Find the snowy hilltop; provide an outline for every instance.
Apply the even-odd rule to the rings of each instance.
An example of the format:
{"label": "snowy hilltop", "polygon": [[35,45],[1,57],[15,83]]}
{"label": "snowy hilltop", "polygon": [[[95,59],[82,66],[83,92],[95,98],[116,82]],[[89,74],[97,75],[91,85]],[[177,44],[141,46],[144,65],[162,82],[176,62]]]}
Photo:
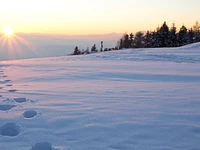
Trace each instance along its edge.
{"label": "snowy hilltop", "polygon": [[7,61],[0,61],[0,150],[65,150],[70,149],[77,150],[81,149],[86,150],[106,149],[111,150],[117,149],[124,150],[138,149],[136,150],[170,150],[174,149],[178,150],[199,149],[200,145],[200,121],[199,117],[200,113],[199,89],[200,85],[200,43],[197,43],[178,48],[172,48],[126,49],[118,51],[112,51],[87,55],[75,56],[68,56],[45,58],[41,58]]}

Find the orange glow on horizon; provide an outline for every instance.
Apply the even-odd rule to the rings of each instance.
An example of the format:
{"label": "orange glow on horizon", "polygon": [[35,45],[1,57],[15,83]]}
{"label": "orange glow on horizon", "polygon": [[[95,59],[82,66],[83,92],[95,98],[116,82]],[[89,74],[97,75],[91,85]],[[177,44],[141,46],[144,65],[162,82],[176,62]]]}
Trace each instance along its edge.
{"label": "orange glow on horizon", "polygon": [[126,0],[122,1],[118,0],[113,1],[111,0],[97,0],[94,2],[91,0],[77,0],[73,1],[59,0],[58,1],[52,0],[33,0],[35,1],[21,0],[17,1],[11,0],[2,0],[0,7],[0,16],[1,20],[0,24],[0,28],[2,28],[6,25],[12,25],[15,29],[15,33],[31,33],[54,34],[74,35],[99,34],[106,34],[115,32],[118,33],[145,31],[150,30],[154,30],[165,21],[166,21],[169,27],[170,27],[174,21],[178,30],[183,24],[188,28],[191,28],[199,18],[200,8],[199,10],[200,0],[175,0],[162,1],[154,0]]}

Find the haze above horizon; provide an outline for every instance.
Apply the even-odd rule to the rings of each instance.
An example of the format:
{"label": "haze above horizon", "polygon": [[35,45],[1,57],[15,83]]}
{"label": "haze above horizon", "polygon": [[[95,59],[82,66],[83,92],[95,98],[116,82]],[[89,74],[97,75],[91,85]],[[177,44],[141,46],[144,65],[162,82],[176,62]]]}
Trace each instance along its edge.
{"label": "haze above horizon", "polygon": [[2,0],[0,7],[0,30],[8,26],[13,28],[14,32],[31,33],[58,34],[76,35],[87,34],[102,34],[116,32],[116,33],[133,32],[150,30],[154,30],[157,26],[161,25],[165,20],[170,27],[173,22],[175,22],[177,28],[184,24],[188,28],[192,27],[199,18],[200,10],[199,8],[200,4],[200,0],[170,0],[166,1],[162,0],[123,0],[125,1],[118,0],[112,1],[114,0],[75,0],[71,1],[61,0],[36,0],[32,1],[22,0],[15,1],[11,0]]}

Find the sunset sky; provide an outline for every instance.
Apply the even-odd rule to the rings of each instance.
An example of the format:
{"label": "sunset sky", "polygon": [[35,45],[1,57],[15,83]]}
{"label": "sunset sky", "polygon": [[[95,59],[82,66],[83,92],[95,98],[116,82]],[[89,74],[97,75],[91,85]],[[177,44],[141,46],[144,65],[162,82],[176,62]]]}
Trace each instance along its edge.
{"label": "sunset sky", "polygon": [[200,0],[122,0],[72,0],[74,1],[66,0],[0,0],[0,30],[8,26],[13,28],[14,32],[33,33],[63,34],[73,35],[82,34],[101,34],[115,32],[119,33],[132,32],[147,30],[154,30],[159,24],[160,26],[165,20],[170,27],[174,21],[179,28],[183,23],[188,28],[193,26],[197,20],[200,20]]}

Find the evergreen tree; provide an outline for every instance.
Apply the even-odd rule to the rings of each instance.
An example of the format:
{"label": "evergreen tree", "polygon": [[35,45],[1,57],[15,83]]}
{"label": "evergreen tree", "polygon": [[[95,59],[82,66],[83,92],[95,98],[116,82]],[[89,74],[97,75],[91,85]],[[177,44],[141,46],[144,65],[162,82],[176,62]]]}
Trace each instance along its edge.
{"label": "evergreen tree", "polygon": [[189,43],[194,43],[195,35],[195,33],[192,28],[188,31]]}
{"label": "evergreen tree", "polygon": [[188,37],[187,34],[187,28],[183,25],[180,29],[179,33],[178,34],[178,40],[179,46],[182,46],[187,44]]}
{"label": "evergreen tree", "polygon": [[98,52],[98,51],[95,44],[94,44],[91,49],[91,52]]}
{"label": "evergreen tree", "polygon": [[130,35],[130,45],[128,46],[133,47],[133,44],[134,36],[132,32]]}
{"label": "evergreen tree", "polygon": [[144,42],[144,34],[141,32],[137,32],[135,35],[135,37],[133,43],[133,47],[136,48],[142,48],[144,45],[143,46]]}
{"label": "evergreen tree", "polygon": [[146,35],[144,37],[144,47],[148,48],[152,47],[152,43],[153,41],[151,32],[147,31]]}
{"label": "evergreen tree", "polygon": [[157,33],[158,32],[154,31],[151,33],[151,47],[154,47],[152,48],[157,47],[158,47],[157,44],[157,36],[158,38]]}
{"label": "evergreen tree", "polygon": [[130,43],[128,34],[125,34],[124,37],[124,43],[123,48],[130,48]]}
{"label": "evergreen tree", "polygon": [[121,37],[119,44],[118,42],[119,46],[119,49],[126,48],[130,48],[130,44],[129,35],[128,34],[124,34],[122,38]]}
{"label": "evergreen tree", "polygon": [[154,47],[162,47],[162,37],[160,31],[160,27],[157,27],[156,31],[154,33],[154,39],[155,39],[154,43]]}
{"label": "evergreen tree", "polygon": [[81,53],[81,52],[78,48],[78,46],[76,46],[74,50],[73,55],[80,55]]}
{"label": "evergreen tree", "polygon": [[169,37],[169,28],[167,24],[166,23],[165,21],[159,30],[158,33],[159,38],[158,36],[159,40],[158,38],[160,44],[162,44],[158,47],[167,47],[168,46],[170,42]]}
{"label": "evergreen tree", "polygon": [[122,49],[124,44],[122,43],[124,43],[122,38],[121,40],[120,38],[120,44],[119,49]]}
{"label": "evergreen tree", "polygon": [[102,53],[103,49],[103,41],[101,41],[101,46],[100,50]]}
{"label": "evergreen tree", "polygon": [[170,29],[170,36],[169,34],[170,42],[169,44],[171,44],[168,46],[172,47],[176,47],[178,45],[177,36],[177,32],[176,34],[177,30],[175,26],[175,23],[173,23],[171,28]]}
{"label": "evergreen tree", "polygon": [[108,51],[108,48],[106,48],[105,47],[104,52]]}

